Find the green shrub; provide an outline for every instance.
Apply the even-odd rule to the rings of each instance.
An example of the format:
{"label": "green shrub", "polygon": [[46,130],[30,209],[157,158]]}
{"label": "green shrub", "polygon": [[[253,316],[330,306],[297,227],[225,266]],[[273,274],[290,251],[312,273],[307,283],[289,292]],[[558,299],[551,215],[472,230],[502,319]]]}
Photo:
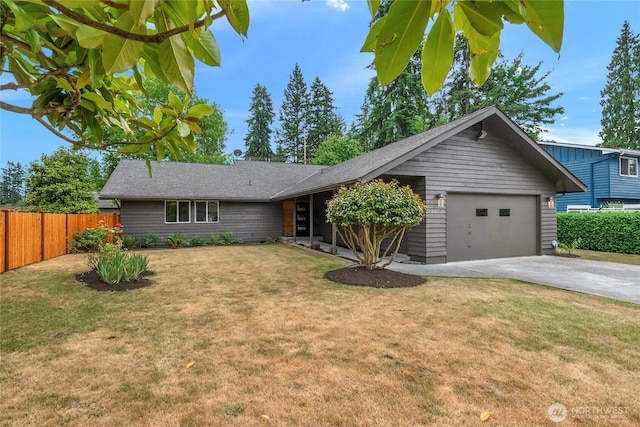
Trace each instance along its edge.
{"label": "green shrub", "polygon": [[179,233],[178,234],[174,234],[170,235],[166,238],[166,243],[170,246],[174,248],[182,247],[185,246],[189,246],[189,240],[185,238],[183,234]]}
{"label": "green shrub", "polygon": [[129,236],[123,236],[122,239],[122,246],[129,249],[133,248],[136,246],[137,240],[135,237]]}
{"label": "green shrub", "polygon": [[106,238],[105,231],[91,228],[74,234],[71,244],[71,253],[96,252],[99,248],[102,245]]}
{"label": "green shrub", "polygon": [[150,248],[155,246],[159,239],[159,236],[153,233],[149,233],[145,235],[143,239],[143,243],[146,247]]}
{"label": "green shrub", "polygon": [[580,238],[580,248],[590,250],[618,253],[635,254],[640,254],[640,212],[617,212],[615,213],[559,213],[557,217],[558,221],[558,241],[563,242],[573,242]]}
{"label": "green shrub", "polygon": [[190,240],[190,245],[193,246],[206,246],[207,244],[207,243],[202,237],[198,236],[195,237]]}
{"label": "green shrub", "polygon": [[241,243],[242,241],[241,239],[237,239],[233,237],[233,232],[231,231],[227,231],[222,234],[222,238],[223,244],[230,245],[230,244]]}
{"label": "green shrub", "polygon": [[222,239],[220,235],[214,233],[212,234],[211,235],[211,244],[215,246],[223,244],[222,241]]}

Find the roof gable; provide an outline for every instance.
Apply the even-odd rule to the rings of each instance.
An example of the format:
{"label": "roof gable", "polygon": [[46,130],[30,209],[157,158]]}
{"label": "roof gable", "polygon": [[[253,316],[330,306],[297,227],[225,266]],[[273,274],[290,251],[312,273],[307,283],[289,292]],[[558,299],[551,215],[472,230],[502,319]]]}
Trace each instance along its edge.
{"label": "roof gable", "polygon": [[493,106],[472,113],[462,118],[396,142],[320,171],[274,195],[274,199],[279,200],[331,189],[359,181],[369,181],[383,174],[413,157],[484,120],[489,120],[502,132],[509,134],[515,143],[514,147],[531,163],[554,181],[558,192],[586,191],[586,187],[561,164],[539,146],[498,108]]}

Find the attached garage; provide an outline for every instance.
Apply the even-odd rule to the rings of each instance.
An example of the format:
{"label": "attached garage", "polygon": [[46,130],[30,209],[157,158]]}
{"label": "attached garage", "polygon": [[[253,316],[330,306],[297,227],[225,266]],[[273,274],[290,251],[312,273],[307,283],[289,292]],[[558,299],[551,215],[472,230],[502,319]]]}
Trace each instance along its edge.
{"label": "attached garage", "polygon": [[494,258],[538,255],[538,197],[526,195],[459,194],[454,193],[448,195],[448,210],[446,224],[448,261],[461,261]]}

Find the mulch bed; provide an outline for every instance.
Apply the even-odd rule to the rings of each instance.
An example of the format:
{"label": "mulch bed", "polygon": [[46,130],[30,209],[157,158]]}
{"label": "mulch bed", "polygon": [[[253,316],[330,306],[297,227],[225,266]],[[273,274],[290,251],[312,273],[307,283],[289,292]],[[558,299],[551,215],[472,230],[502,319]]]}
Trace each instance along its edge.
{"label": "mulch bed", "polygon": [[135,281],[130,282],[124,280],[117,284],[111,285],[104,282],[94,270],[76,275],[76,280],[97,291],[126,291],[143,288],[152,284],[152,281],[147,277],[152,275],[153,273],[149,271],[144,273]]}
{"label": "mulch bed", "polygon": [[385,269],[380,269],[368,270],[363,267],[348,267],[340,269],[329,271],[325,273],[324,277],[329,280],[342,284],[380,288],[393,288],[414,287],[422,284],[426,281],[424,277],[394,271]]}

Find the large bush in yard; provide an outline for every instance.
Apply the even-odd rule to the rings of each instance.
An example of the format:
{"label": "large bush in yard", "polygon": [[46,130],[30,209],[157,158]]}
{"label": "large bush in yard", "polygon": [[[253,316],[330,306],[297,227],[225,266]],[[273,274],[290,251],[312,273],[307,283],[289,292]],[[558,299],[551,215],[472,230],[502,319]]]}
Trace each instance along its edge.
{"label": "large bush in yard", "polygon": [[584,249],[608,252],[634,254],[640,254],[640,212],[630,213],[558,213],[558,240],[563,243],[570,243],[580,238],[580,249]]}
{"label": "large bush in yard", "polygon": [[[375,180],[369,183],[358,183],[349,188],[342,187],[327,204],[327,221],[336,225],[339,236],[360,262],[369,270],[376,268],[383,259],[390,254],[390,260],[379,268],[383,268],[391,263],[397,254],[403,237],[407,230],[417,225],[426,217],[426,206],[422,199],[407,186],[402,187],[395,181],[387,183],[380,180]],[[383,242],[387,239],[391,239],[386,242],[386,246],[383,250]]]}

